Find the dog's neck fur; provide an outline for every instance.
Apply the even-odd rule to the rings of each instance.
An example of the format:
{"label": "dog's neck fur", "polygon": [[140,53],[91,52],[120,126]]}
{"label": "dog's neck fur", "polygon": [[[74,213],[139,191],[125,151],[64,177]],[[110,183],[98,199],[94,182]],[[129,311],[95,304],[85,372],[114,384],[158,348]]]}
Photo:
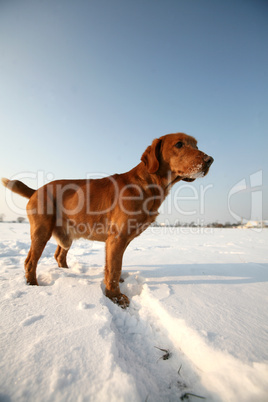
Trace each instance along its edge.
{"label": "dog's neck fur", "polygon": [[154,184],[155,186],[159,186],[164,192],[166,197],[167,196],[172,186],[176,183],[182,179],[170,170],[161,169],[161,166],[157,172],[152,174],[148,172],[143,162],[140,163],[140,164],[135,167],[132,171],[136,171],[138,176],[145,182],[148,187],[148,183]]}
{"label": "dog's neck fur", "polygon": [[150,209],[152,212],[157,211],[169,193],[171,189],[174,184],[181,180],[181,178],[177,176],[169,170],[168,173],[161,173],[160,169],[156,173],[150,174],[147,169],[144,163],[142,162],[136,166],[128,172],[121,175],[125,177],[126,182],[129,177],[135,178],[135,184],[139,183],[140,188],[151,197],[155,197],[154,203]]}

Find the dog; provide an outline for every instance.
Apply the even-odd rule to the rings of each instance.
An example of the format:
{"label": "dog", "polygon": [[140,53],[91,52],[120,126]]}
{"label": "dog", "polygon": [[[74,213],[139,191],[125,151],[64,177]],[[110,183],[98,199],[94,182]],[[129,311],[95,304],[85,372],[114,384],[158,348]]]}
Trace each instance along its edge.
{"label": "dog", "polygon": [[173,185],[181,180],[191,182],[197,178],[206,176],[214,159],[198,149],[197,142],[194,138],[183,133],[167,134],[154,140],[141,156],[141,162],[131,170],[122,174],[117,174],[100,179],[64,180],[57,180],[47,184],[37,190],[31,189],[19,180],[2,179],[3,184],[12,191],[29,199],[27,206],[27,214],[30,222],[31,246],[25,262],[25,275],[27,283],[31,285],[38,285],[36,274],[37,263],[49,239],[53,236],[57,242],[55,257],[59,267],[68,268],[66,256],[74,240],[82,237],[91,240],[106,242],[105,274],[104,282],[106,296],[123,308],[128,307],[130,302],[127,296],[121,293],[119,285],[121,275],[123,254],[130,242],[147,228],[158,217],[158,210]]}

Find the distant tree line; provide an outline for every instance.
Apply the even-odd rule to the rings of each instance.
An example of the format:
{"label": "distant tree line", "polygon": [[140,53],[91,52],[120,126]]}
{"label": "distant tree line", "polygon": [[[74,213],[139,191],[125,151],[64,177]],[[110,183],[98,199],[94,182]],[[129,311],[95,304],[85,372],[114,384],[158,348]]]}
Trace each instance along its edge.
{"label": "distant tree line", "polygon": [[234,223],[228,222],[224,223],[214,222],[206,224],[204,223],[189,222],[191,223],[177,221],[173,224],[169,223],[164,223],[154,222],[151,226],[158,227],[185,227],[196,228],[200,227],[219,228],[235,228],[241,225],[239,224],[241,223]]}
{"label": "distant tree line", "polygon": [[[26,219],[25,218],[25,217],[17,217],[17,219],[11,222],[23,223]],[[5,216],[4,214],[0,214],[0,223],[3,222],[4,222],[4,218]]]}

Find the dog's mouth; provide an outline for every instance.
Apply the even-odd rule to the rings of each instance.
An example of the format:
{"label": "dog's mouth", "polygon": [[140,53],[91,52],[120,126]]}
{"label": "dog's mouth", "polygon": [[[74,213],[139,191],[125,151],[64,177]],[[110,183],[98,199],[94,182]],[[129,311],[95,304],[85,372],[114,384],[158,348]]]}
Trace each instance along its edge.
{"label": "dog's mouth", "polygon": [[197,179],[203,177],[207,175],[210,167],[212,164],[214,160],[213,158],[207,155],[206,154],[202,162],[198,164],[193,166],[191,170],[186,174],[184,172],[180,171],[174,172],[176,175],[175,179],[174,179],[166,186],[168,187],[171,185],[175,184],[177,182],[182,180],[186,182],[192,182]]}
{"label": "dog's mouth", "polygon": [[189,181],[190,182],[195,180],[196,179],[201,178],[207,175],[209,171],[209,169],[212,164],[214,160],[212,157],[206,155],[202,163],[199,164],[193,167],[190,172],[186,175],[185,176],[180,174],[177,177],[185,181]]}

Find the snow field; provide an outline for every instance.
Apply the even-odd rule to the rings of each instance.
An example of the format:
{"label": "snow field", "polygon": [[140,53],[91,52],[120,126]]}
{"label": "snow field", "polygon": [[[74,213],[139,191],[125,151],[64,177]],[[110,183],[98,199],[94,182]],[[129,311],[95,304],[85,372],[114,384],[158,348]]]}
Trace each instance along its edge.
{"label": "snow field", "polygon": [[[123,267],[125,280],[120,289],[132,299],[129,309],[122,310],[103,295],[103,273],[104,247],[103,243],[80,241],[75,243],[69,253],[69,270],[57,268],[53,256],[56,245],[52,242],[48,244],[40,261],[37,274],[40,287],[32,287],[25,284],[23,266],[30,244],[28,224],[1,224],[0,265],[1,318],[0,363],[0,401],[177,401],[188,393],[204,397],[209,401],[266,401],[268,393],[268,314],[267,310],[268,294],[267,231],[217,230],[192,233],[164,228],[150,228],[131,243],[125,254]],[[193,396],[188,396],[191,401],[200,400]],[[162,359],[167,352],[169,359]]]}

